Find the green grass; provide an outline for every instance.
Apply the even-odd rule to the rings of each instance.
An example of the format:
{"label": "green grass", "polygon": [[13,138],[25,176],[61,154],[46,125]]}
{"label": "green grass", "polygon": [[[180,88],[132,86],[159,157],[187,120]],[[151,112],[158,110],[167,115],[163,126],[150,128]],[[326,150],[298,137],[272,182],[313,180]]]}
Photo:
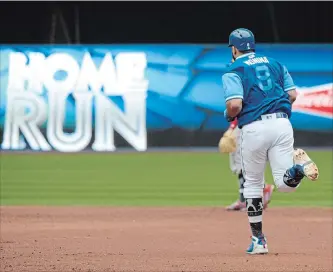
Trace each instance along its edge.
{"label": "green grass", "polygon": [[[238,198],[238,183],[236,177],[229,170],[229,156],[216,153],[156,153],[102,154],[94,153],[92,154],[1,154],[0,160],[1,194],[1,205],[105,205],[128,206],[218,206],[228,204]],[[297,192],[289,194],[276,192],[273,196],[272,206],[286,205],[291,206],[332,206],[332,153],[328,151],[309,152],[309,154],[317,163],[320,170],[320,178],[318,182],[304,181]],[[270,169],[267,169],[266,178],[268,183],[272,183]]]}

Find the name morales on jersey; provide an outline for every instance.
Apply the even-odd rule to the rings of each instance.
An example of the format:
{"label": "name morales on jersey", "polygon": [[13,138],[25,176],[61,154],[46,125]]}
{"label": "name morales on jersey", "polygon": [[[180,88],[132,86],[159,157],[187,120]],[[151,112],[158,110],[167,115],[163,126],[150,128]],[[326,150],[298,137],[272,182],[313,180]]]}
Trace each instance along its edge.
{"label": "name morales on jersey", "polygon": [[257,57],[250,59],[246,61],[243,62],[248,65],[252,65],[260,63],[269,63],[268,59],[265,57]]}

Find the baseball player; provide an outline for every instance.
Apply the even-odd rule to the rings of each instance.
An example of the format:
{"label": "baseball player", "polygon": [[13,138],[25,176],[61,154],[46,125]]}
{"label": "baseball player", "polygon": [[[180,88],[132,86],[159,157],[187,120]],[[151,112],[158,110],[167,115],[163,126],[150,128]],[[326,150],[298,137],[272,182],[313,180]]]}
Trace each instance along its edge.
{"label": "baseball player", "polygon": [[262,230],[264,173],[266,162],[270,163],[275,184],[278,190],[282,192],[293,192],[300,186],[302,179],[306,177],[313,181],[318,179],[319,173],[317,166],[309,157],[303,149],[293,149],[294,139],[292,126],[289,120],[291,113],[292,103],[296,100],[297,94],[293,81],[286,67],[274,59],[255,53],[255,39],[253,33],[249,30],[241,28],[233,31],[229,37],[229,44],[234,62],[228,68],[222,79],[226,104],[225,116],[228,121],[232,121],[237,117],[240,130],[240,147],[242,171],[245,179],[243,192],[246,203],[248,218],[252,233],[251,244],[247,250],[247,254],[264,254],[268,253],[267,241]]}
{"label": "baseball player", "polygon": [[[246,206],[245,199],[243,194],[244,186],[244,177],[241,168],[240,147],[239,149],[240,141],[240,131],[237,125],[237,119],[235,119],[230,125],[228,129],[223,136],[220,141],[220,147],[224,149],[224,141],[228,135],[232,135],[233,138],[232,141],[235,141],[235,145],[234,150],[227,151],[226,153],[229,153],[230,163],[230,168],[232,172],[238,177],[239,187],[239,199],[230,205],[226,207],[227,210],[232,211],[246,211]],[[265,184],[265,188],[263,190],[263,197],[264,209],[266,209],[271,199],[272,194],[274,189],[274,185]],[[225,150],[220,150],[223,152]],[[226,144],[227,146],[230,144]]]}

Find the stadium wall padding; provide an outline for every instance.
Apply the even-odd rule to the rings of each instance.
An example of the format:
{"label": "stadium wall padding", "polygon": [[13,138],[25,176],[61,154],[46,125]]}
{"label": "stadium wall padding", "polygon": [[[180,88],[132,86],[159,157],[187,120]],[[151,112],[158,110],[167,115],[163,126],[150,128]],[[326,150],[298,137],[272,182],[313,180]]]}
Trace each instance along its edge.
{"label": "stadium wall padding", "polygon": [[[221,77],[230,61],[231,56],[230,49],[225,44],[221,45],[95,45],[51,46],[42,45],[28,46],[0,46],[0,126],[2,139],[6,119],[9,70],[11,64],[9,58],[11,53],[22,53],[27,59],[26,65],[29,65],[29,53],[37,52],[48,58],[57,53],[61,53],[71,56],[81,68],[84,55],[88,53],[96,66],[101,65],[106,54],[111,53],[114,60],[119,53],[143,52],[146,56],[147,64],[145,71],[145,77],[148,82],[148,86],[146,102],[146,122],[148,141],[148,146],[216,146],[218,139],[227,128],[228,124],[222,114],[225,108]],[[291,121],[295,130],[296,144],[319,146],[332,145],[333,123],[332,125],[333,46],[329,44],[259,44],[256,51],[277,59],[287,67],[294,80],[300,95],[299,101],[294,108]],[[75,102],[72,94],[69,94],[66,104],[66,111],[64,123],[64,129],[71,131],[75,128]],[[123,112],[124,108],[122,96],[108,96]],[[123,139],[116,134],[115,141],[118,146],[128,145]],[[44,85],[43,93],[39,96],[48,103],[48,90]],[[96,109],[93,105],[91,112],[94,120]],[[47,121],[40,126],[45,131]]]}

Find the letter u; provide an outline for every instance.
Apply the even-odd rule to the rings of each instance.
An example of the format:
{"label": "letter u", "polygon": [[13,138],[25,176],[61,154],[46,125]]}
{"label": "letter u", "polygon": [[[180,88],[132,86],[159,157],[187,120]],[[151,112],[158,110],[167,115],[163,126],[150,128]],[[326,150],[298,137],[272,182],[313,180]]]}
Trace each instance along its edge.
{"label": "letter u", "polygon": [[91,139],[92,133],[92,94],[88,92],[78,93],[73,94],[76,103],[76,109],[75,132],[71,133],[64,133],[63,129],[65,117],[65,109],[67,94],[63,92],[49,92],[49,117],[47,131],[48,140],[55,149],[62,152],[77,152],[82,150],[87,147]]}

